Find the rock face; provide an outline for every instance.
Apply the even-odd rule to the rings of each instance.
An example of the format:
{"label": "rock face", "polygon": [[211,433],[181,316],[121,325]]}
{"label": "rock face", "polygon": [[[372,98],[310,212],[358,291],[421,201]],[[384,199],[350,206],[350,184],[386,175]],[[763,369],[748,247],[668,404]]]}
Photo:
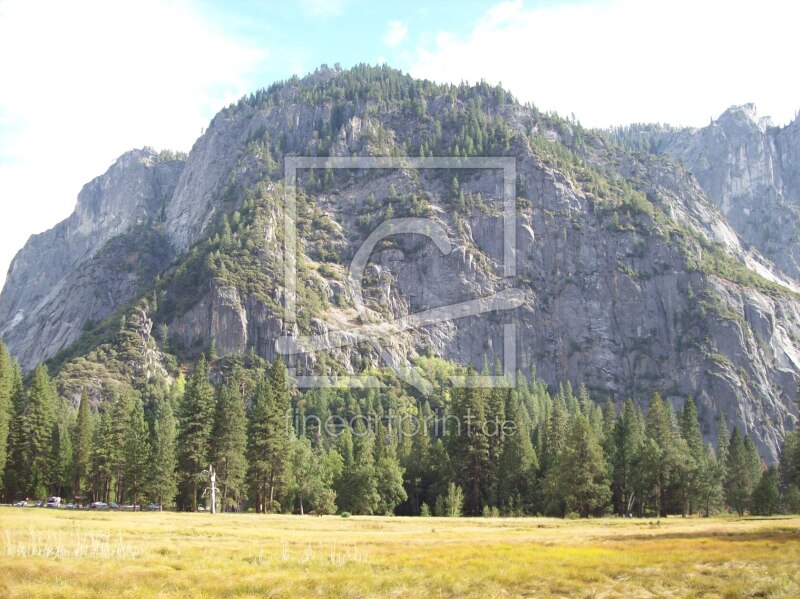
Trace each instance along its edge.
{"label": "rock face", "polygon": [[106,173],[86,185],[80,193],[75,211],[70,217],[45,233],[33,236],[12,262],[4,289],[0,295],[0,335],[27,371],[77,340],[85,323],[103,319],[139,293],[173,255],[169,243],[152,228],[173,193],[183,166],[183,161],[159,161],[156,152],[146,149],[130,151],[119,158]]}
{"label": "rock face", "polygon": [[651,146],[656,152],[678,159],[695,177],[707,194],[721,210],[744,242],[753,246],[788,275],[796,279],[800,278],[800,116],[786,127],[773,127],[769,118],[760,118],[753,103],[730,108],[708,126],[700,129],[682,129],[657,133]]}
{"label": "rock face", "polygon": [[[81,193],[77,213],[52,231],[32,239],[15,260],[0,301],[0,334],[27,369],[78,339],[85,321],[98,320],[142,295],[159,270],[163,278],[154,284],[164,300],[156,325],[168,325],[170,346],[188,357],[213,341],[220,356],[254,351],[271,360],[281,334],[313,334],[329,341],[336,330],[352,331],[363,323],[352,303],[345,280],[346,267],[368,234],[388,216],[424,216],[445,230],[453,250],[444,254],[424,236],[399,236],[376,248],[362,278],[368,320],[379,323],[516,288],[525,300],[520,308],[436,323],[382,340],[384,356],[368,344],[332,350],[328,356],[349,374],[386,360],[403,365],[426,351],[478,367],[505,358],[503,324],[515,325],[516,368],[551,382],[586,383],[595,400],[631,398],[644,407],[655,390],[678,407],[690,394],[697,400],[706,438],[712,441],[718,412],[754,438],[765,457],[775,458],[784,430],[795,427],[797,382],[800,371],[800,307],[793,214],[800,193],[798,123],[777,131],[754,117],[751,108],[731,110],[706,130],[671,130],[650,143],[656,152],[682,159],[696,177],[653,153],[628,153],[601,137],[509,101],[501,90],[414,87],[399,100],[371,100],[368,92],[338,93],[336,82],[353,74],[323,70],[306,79],[286,82],[221,111],[184,162],[158,162],[151,152],[131,152]],[[302,323],[283,322],[283,156],[298,155],[477,154],[476,143],[484,155],[509,155],[517,158],[516,277],[503,278],[502,183],[497,172],[464,171],[453,192],[453,173],[422,173],[407,169],[368,173],[318,174],[303,181],[309,198],[298,214],[298,263],[309,289],[298,301]],[[747,219],[747,210],[777,217],[786,236],[771,239]],[[293,362],[301,373],[326,374],[331,361],[309,354]],[[117,259],[131,246],[139,248],[128,261]],[[373,84],[387,73],[379,70],[366,75]],[[240,266],[246,263],[259,276],[249,279]],[[252,216],[254,198],[263,206],[261,216]]]}

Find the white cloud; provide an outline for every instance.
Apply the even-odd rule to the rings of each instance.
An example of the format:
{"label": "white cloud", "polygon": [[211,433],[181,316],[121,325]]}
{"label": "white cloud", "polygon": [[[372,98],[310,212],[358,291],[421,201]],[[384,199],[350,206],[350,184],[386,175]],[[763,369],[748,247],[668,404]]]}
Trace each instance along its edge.
{"label": "white cloud", "polygon": [[636,0],[611,0],[606,2],[526,8],[520,1],[500,3],[490,9],[468,35],[460,37],[441,29],[432,47],[419,48],[410,63],[410,74],[442,81],[483,80],[502,84],[520,99],[563,114],[574,113],[586,125],[601,126],[642,121],[668,121],[675,124],[702,126],[731,105],[754,101],[763,115],[772,115],[777,123],[786,123],[800,106],[800,78],[795,77],[796,25],[800,18],[800,4],[763,0],[756,6],[742,0],[643,2]]}
{"label": "white cloud", "polygon": [[51,3],[45,6],[20,0],[0,2],[0,79],[4,87],[0,99],[0,187],[4,216],[0,223],[0,285],[4,279],[9,262],[31,233],[46,230],[71,212],[82,185],[106,170],[117,156],[134,147],[151,146],[188,150],[214,112],[250,89],[246,78],[266,54],[246,47],[209,27],[186,3],[151,0],[121,4],[98,1]]}
{"label": "white cloud", "polygon": [[401,21],[394,20],[389,21],[387,29],[382,38],[385,44],[391,47],[396,47],[406,40],[408,36],[408,29]]}

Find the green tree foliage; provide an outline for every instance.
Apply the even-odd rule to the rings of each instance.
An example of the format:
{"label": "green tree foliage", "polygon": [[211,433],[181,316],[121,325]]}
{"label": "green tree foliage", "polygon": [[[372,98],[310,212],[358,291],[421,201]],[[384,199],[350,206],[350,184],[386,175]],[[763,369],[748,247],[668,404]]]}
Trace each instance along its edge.
{"label": "green tree foliage", "polygon": [[33,497],[44,498],[48,493],[47,485],[50,480],[50,474],[49,469],[52,443],[53,429],[56,422],[56,395],[54,387],[45,367],[40,365],[34,372],[30,385],[28,389],[24,423],[24,437],[26,445],[25,457],[30,465],[29,477],[27,486],[28,494]]}
{"label": "green tree foliage", "polygon": [[530,425],[523,408],[516,393],[511,393],[509,397],[509,403],[507,411],[510,423],[514,423],[514,430],[507,430],[503,437],[501,453],[498,466],[498,497],[500,505],[508,512],[518,509],[532,509],[533,504],[534,484],[538,467],[538,460],[530,438]]}
{"label": "green tree foliage", "polygon": [[162,510],[165,505],[171,504],[177,493],[177,463],[176,440],[177,434],[176,423],[170,398],[164,397],[157,403],[153,425],[152,440],[152,465],[148,482],[148,495]]}
{"label": "green tree foliage", "polygon": [[673,426],[674,419],[670,407],[662,401],[659,394],[655,393],[651,401],[647,416],[645,432],[646,441],[650,442],[645,445],[643,458],[640,462],[642,479],[649,482],[650,486],[648,490],[654,495],[658,513],[663,517],[668,514],[668,493],[671,477],[680,466],[676,444],[676,432]]}
{"label": "green tree foliage", "polygon": [[552,505],[562,505],[566,513],[576,512],[584,519],[593,514],[601,514],[611,497],[611,492],[607,472],[607,464],[596,432],[584,414],[577,414],[571,423],[566,443],[557,457],[555,468],[551,469],[546,480],[546,488]]}
{"label": "green tree foliage", "polygon": [[82,497],[87,488],[91,464],[92,437],[93,421],[89,395],[85,390],[81,395],[73,439],[73,495],[76,499]]}
{"label": "green tree foliage", "polygon": [[10,433],[10,423],[13,415],[11,398],[12,382],[12,361],[5,345],[0,342],[0,489],[5,489],[4,478],[7,459]]}
{"label": "green tree foliage", "polygon": [[613,448],[611,464],[613,500],[615,511],[618,515],[626,515],[631,512],[636,486],[636,460],[641,450],[644,433],[633,402],[629,399],[625,404],[621,415],[615,422],[612,435],[612,444]]}
{"label": "green tree foliage", "polygon": [[127,421],[124,446],[124,475],[126,495],[134,506],[141,505],[147,483],[151,461],[150,433],[144,418],[143,406],[141,400],[135,399],[131,402],[131,406]]}
{"label": "green tree foliage", "polygon": [[486,487],[491,468],[486,421],[486,389],[468,388],[454,390],[452,413],[453,417],[448,423],[448,448],[457,480],[466,491],[466,513],[477,516],[481,514],[483,491]]}
{"label": "green tree foliage", "polygon": [[247,448],[247,421],[244,400],[240,392],[241,384],[237,376],[227,384],[221,385],[217,392],[215,425],[212,440],[212,455],[217,474],[217,483],[221,490],[221,500],[224,511],[230,508],[239,509],[245,489],[245,478],[247,470],[246,452]]}
{"label": "green tree foliage", "polygon": [[377,460],[375,466],[375,482],[378,499],[375,511],[379,514],[391,515],[396,507],[409,498],[403,485],[403,478],[404,470],[399,463],[394,445],[388,445]]}
{"label": "green tree foliage", "polygon": [[726,503],[741,516],[748,510],[752,493],[761,476],[759,460],[752,442],[747,443],[739,433],[738,429],[734,427],[728,444],[725,486],[724,485]]}
{"label": "green tree foliage", "polygon": [[770,516],[781,511],[781,496],[779,486],[780,477],[777,467],[773,465],[763,471],[758,483],[753,490],[751,498],[751,513],[755,515]]}
{"label": "green tree foliage", "polygon": [[198,499],[200,485],[205,479],[203,472],[210,465],[210,444],[215,412],[214,390],[209,381],[207,361],[202,356],[186,388],[180,409],[178,445],[178,469],[181,483],[182,507],[197,511]]}

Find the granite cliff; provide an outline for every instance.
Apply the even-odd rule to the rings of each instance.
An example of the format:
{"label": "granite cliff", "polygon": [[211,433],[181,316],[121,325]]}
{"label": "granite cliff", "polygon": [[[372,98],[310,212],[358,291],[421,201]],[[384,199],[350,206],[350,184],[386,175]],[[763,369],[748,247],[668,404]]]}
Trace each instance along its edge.
{"label": "granite cliff", "polygon": [[[706,438],[714,439],[717,412],[754,437],[764,456],[775,459],[784,430],[795,427],[797,382],[800,371],[800,294],[794,257],[798,242],[789,232],[772,241],[748,226],[741,197],[751,198],[751,214],[770,189],[769,202],[787,206],[784,220],[789,223],[800,188],[796,166],[797,138],[734,112],[711,126],[727,133],[671,129],[655,135],[652,127],[616,135],[588,131],[573,123],[518,104],[505,90],[485,85],[452,87],[417,81],[386,68],[359,67],[348,72],[324,68],[306,78],[276,84],[220,111],[184,161],[159,161],[151,151],[130,152],[82,191],[75,215],[48,233],[32,238],[14,261],[0,300],[0,334],[27,370],[47,358],[56,369],[75,362],[84,350],[105,339],[114,317],[144,297],[154,297],[151,319],[168,333],[170,351],[186,362],[211,346],[218,355],[256,353],[272,359],[280,336],[314,335],[324,339],[367,322],[379,323],[516,288],[525,301],[518,308],[418,327],[382,340],[384,352],[364,343],[291,358],[298,374],[348,374],[382,362],[405,364],[426,352],[478,367],[505,359],[503,324],[515,325],[516,368],[551,381],[585,382],[596,400],[646,402],[655,390],[677,406],[690,394],[697,400]],[[287,156],[510,156],[516,159],[515,277],[503,277],[502,171],[487,169],[418,170],[407,168],[362,171],[327,169],[300,172],[297,216],[298,322],[285,322],[283,160]],[[447,232],[451,250],[445,254],[423,235],[395,236],[374,249],[363,278],[366,313],[358,313],[346,286],[348,264],[371,231],[386,219],[400,217],[424,218]],[[749,141],[733,143],[727,129],[742,130]]]}

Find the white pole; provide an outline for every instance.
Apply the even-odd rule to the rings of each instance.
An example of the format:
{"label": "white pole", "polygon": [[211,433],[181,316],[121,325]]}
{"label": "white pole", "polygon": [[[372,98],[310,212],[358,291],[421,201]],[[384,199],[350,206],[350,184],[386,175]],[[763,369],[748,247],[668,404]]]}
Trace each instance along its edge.
{"label": "white pole", "polygon": [[211,513],[212,515],[216,514],[216,474],[213,468],[213,465],[210,465],[209,468],[210,479],[211,501]]}

